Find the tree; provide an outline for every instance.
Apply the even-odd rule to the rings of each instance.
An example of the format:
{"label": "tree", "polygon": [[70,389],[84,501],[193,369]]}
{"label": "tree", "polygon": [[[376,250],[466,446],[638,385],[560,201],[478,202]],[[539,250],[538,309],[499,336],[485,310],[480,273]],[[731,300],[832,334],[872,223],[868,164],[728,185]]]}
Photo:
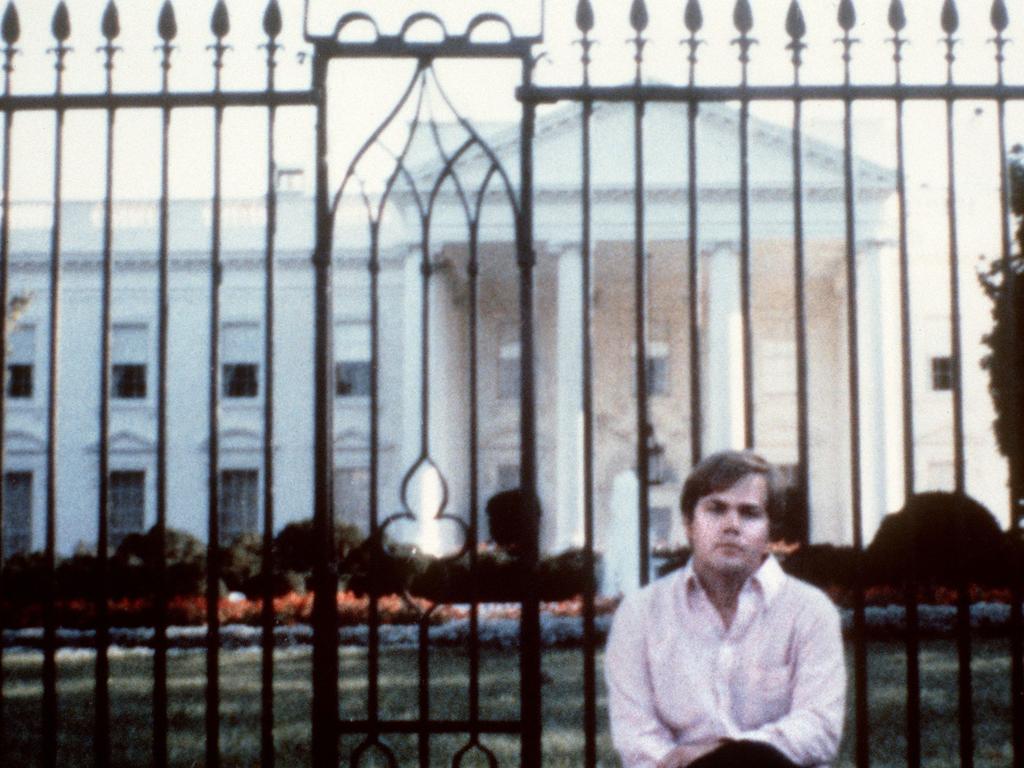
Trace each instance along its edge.
{"label": "tree", "polygon": [[1024,258],[1024,146],[1014,145],[1008,159],[1009,202],[1015,229],[1010,252],[993,261],[979,277],[983,289],[991,301],[993,322],[992,330],[982,338],[989,349],[981,364],[989,373],[989,387],[996,413],[994,429],[999,449],[1009,461],[1011,494],[1016,500],[1024,489],[1024,383],[1021,379],[1024,374]]}

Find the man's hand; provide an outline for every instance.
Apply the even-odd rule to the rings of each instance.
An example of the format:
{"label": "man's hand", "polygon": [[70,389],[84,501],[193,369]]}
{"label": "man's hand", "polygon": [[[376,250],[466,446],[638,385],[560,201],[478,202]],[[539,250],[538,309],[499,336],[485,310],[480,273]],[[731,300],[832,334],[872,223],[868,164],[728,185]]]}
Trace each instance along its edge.
{"label": "man's hand", "polygon": [[724,744],[727,740],[721,739],[710,741],[681,745],[673,749],[658,762],[657,768],[687,768],[690,764]]}

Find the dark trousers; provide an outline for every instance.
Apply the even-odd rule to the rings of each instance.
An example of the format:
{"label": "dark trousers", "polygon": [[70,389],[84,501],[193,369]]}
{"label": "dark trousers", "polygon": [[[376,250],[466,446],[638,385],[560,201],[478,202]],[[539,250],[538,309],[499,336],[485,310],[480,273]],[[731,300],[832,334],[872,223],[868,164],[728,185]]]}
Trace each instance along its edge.
{"label": "dark trousers", "polygon": [[727,743],[692,763],[690,768],[799,768],[775,748],[767,744],[751,741],[735,741]]}

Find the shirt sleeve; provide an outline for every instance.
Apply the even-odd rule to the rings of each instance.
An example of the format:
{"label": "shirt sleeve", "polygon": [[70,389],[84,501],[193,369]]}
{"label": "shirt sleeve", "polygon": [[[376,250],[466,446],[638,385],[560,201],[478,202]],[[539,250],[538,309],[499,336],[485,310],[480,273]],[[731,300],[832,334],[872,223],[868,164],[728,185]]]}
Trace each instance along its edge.
{"label": "shirt sleeve", "polygon": [[780,719],[741,734],[739,738],[767,743],[774,747],[799,766],[814,766],[828,764],[836,758],[842,734],[845,711],[846,673],[839,612],[822,594],[814,609],[803,612],[796,628],[796,652],[794,660],[791,707],[788,713]]}
{"label": "shirt sleeve", "polygon": [[677,745],[670,728],[661,721],[655,708],[654,693],[647,657],[645,603],[638,597],[624,600],[615,615],[606,647],[604,663],[608,689],[609,711],[613,743],[620,756],[624,768],[655,768],[657,762]]}

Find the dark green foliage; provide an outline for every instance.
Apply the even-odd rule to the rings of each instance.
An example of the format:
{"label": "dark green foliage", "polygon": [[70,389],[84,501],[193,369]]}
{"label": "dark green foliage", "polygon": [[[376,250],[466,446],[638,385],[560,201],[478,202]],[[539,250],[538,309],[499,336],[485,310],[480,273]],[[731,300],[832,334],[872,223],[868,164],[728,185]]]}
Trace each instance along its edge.
{"label": "dark green foliage", "polygon": [[491,538],[496,545],[513,555],[520,555],[526,547],[528,537],[536,528],[540,515],[540,508],[535,498],[531,504],[529,496],[518,488],[497,493],[488,500],[485,510],[488,520]]}
{"label": "dark green foliage", "polygon": [[43,601],[46,596],[46,557],[41,551],[11,556],[4,564],[2,585],[3,589],[2,596],[3,601],[24,605]]}
{"label": "dark green foliage", "polygon": [[228,591],[241,592],[252,598],[258,597],[262,592],[262,586],[260,578],[262,571],[262,536],[254,533],[246,533],[239,536],[227,547],[221,549],[220,578]]}
{"label": "dark green foliage", "polygon": [[917,582],[922,585],[955,587],[962,581],[992,587],[1008,583],[1011,554],[1006,539],[994,517],[985,507],[966,495],[943,492],[931,492],[916,495],[909,500],[902,510],[885,518],[866,553],[869,583],[899,585],[910,576],[911,560],[908,555],[912,550],[915,555]]}
{"label": "dark green foliage", "polygon": [[414,547],[392,544],[385,540],[368,538],[350,550],[347,555],[339,564],[339,574],[346,583],[346,588],[360,595],[372,594],[383,595],[404,593],[429,567],[433,559],[419,553]]}
{"label": "dark green foliage", "polygon": [[[523,599],[526,572],[521,560],[500,551],[479,553],[471,570],[468,555],[455,560],[439,560],[421,557],[400,559],[383,558],[392,562],[384,566],[384,574],[381,580],[382,592],[395,591],[399,579],[404,579],[404,588],[416,596],[447,603],[486,602],[515,602]],[[538,563],[536,578],[539,599],[546,601],[559,601],[568,599],[586,592],[589,582],[585,554],[582,550],[573,549],[543,558]]]}
{"label": "dark green foliage", "polygon": [[[111,597],[148,597],[154,594],[156,585],[159,551],[159,534],[155,526],[144,534],[131,534],[124,539],[111,560],[112,586]],[[205,589],[206,567],[206,545],[197,538],[186,532],[168,528],[165,534],[166,586],[168,596],[185,596],[201,594]]]}
{"label": "dark green foliage", "polygon": [[1024,453],[1021,441],[1024,430],[1024,387],[1021,380],[1024,372],[1024,361],[1020,341],[1024,336],[1024,148],[1017,144],[1013,149],[1008,160],[1011,211],[1016,220],[1015,243],[1011,253],[993,261],[979,277],[983,289],[992,303],[993,328],[982,340],[990,349],[981,364],[989,373],[989,387],[996,413],[994,428],[1000,450],[1010,460],[1012,477],[1024,480]]}
{"label": "dark green foliage", "polygon": [[[307,519],[301,521],[290,523],[283,527],[274,540],[274,551],[275,569],[284,572],[291,571],[300,573],[311,572],[313,564],[314,542],[313,520]],[[335,524],[334,531],[338,559],[341,563],[348,557],[351,551],[361,544],[363,536],[357,527],[345,524]]]}
{"label": "dark green foliage", "polygon": [[851,547],[828,544],[816,544],[802,547],[786,557],[782,564],[785,570],[792,575],[809,582],[821,588],[837,587],[848,589],[854,587],[859,559],[857,551]]}

